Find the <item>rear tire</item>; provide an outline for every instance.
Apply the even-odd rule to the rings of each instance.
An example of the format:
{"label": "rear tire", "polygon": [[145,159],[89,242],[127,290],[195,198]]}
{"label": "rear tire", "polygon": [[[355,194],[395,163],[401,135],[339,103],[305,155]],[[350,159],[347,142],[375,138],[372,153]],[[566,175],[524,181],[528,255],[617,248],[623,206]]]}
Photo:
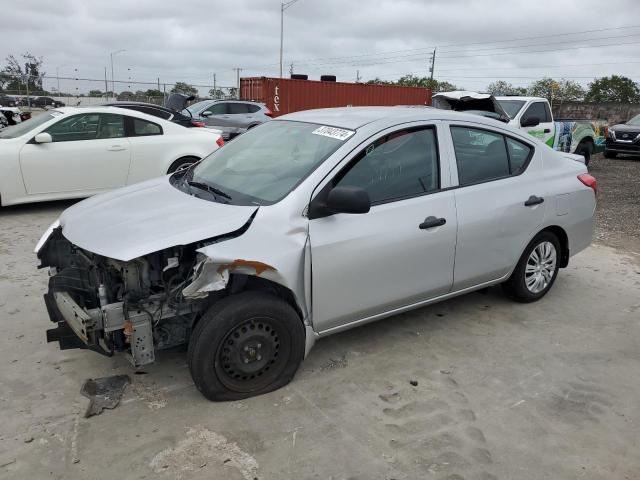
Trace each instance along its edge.
{"label": "rear tire", "polygon": [[585,165],[589,166],[590,158],[594,151],[594,146],[593,142],[589,139],[585,140],[582,140],[578,145],[576,149],[575,153],[579,155],[583,155],[585,159]]}
{"label": "rear tire", "polygon": [[617,153],[611,151],[605,150],[604,155],[605,158],[610,159],[614,159],[617,157]]}
{"label": "rear tire", "polygon": [[281,388],[292,380],[304,356],[305,342],[305,331],[302,321],[291,306],[277,297],[262,292],[248,291],[224,298],[211,307],[197,324],[191,336],[188,349],[188,365],[196,387],[208,399],[214,401],[225,401],[242,399],[259,395]]}
{"label": "rear tire", "polygon": [[503,285],[503,289],[508,296],[521,303],[527,303],[536,301],[543,297],[551,288],[558,274],[560,261],[562,257],[560,243],[557,237],[553,233],[545,231],[538,234],[527,246],[511,276]]}
{"label": "rear tire", "polygon": [[182,157],[172,163],[167,172],[169,174],[173,173],[180,170],[187,168],[200,160],[196,157]]}

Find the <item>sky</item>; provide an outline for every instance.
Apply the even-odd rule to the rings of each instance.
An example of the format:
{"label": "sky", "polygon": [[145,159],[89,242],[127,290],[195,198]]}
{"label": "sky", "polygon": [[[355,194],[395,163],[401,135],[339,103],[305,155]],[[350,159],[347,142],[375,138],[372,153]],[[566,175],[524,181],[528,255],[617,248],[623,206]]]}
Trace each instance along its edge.
{"label": "sky", "polygon": [[[592,78],[620,73],[640,82],[640,0],[326,0],[296,0],[284,11],[284,75],[288,75],[291,62],[295,73],[308,74],[312,80],[323,74],[335,74],[340,82],[364,81],[377,77],[391,81],[405,74],[428,75],[432,50],[437,47],[434,76],[469,90],[481,90],[494,80],[503,79],[520,87],[544,76],[574,80],[586,86]],[[241,76],[279,76],[280,20],[281,0],[185,0],[171,3],[147,0],[24,0],[20,2],[3,1],[3,40],[0,44],[0,68],[6,55],[27,52],[44,58],[45,89],[57,88],[56,71],[63,91],[84,93],[91,89],[105,90],[105,68],[111,81],[110,52],[125,50],[113,56],[116,91],[150,89],[156,83],[171,85],[178,80],[197,85],[204,95],[212,85],[227,86],[236,85],[236,68],[242,68]]]}

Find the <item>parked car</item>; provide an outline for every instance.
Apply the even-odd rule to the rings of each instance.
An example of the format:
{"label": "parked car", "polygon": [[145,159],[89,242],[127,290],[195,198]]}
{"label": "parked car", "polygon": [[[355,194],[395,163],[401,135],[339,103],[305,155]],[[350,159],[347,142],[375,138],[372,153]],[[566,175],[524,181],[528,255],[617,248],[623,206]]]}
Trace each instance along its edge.
{"label": "parked car", "polygon": [[16,107],[17,105],[16,99],[12,97],[4,95],[0,95],[0,106],[7,107]]}
{"label": "parked car", "polygon": [[434,106],[440,100],[450,100],[456,102],[451,109],[458,111],[464,111],[499,118],[537,138],[556,150],[567,153],[573,153],[584,157],[584,162],[588,165],[592,154],[603,151],[607,125],[605,121],[588,120],[554,119],[549,103],[546,98],[538,97],[512,96],[495,96],[474,92],[456,91],[438,93],[433,96]]}
{"label": "parked car", "polygon": [[10,126],[15,125],[22,122],[23,120],[20,110],[16,107],[8,107],[0,106],[0,130]]}
{"label": "parked car", "polygon": [[205,157],[224,143],[218,131],[206,129],[186,129],[178,125],[140,112],[112,107],[66,107],[43,113],[26,122],[0,130],[0,206],[22,203],[69,198],[81,198],[169,173],[188,166]]}
{"label": "parked car", "polygon": [[194,119],[205,123],[207,127],[213,127],[222,130],[223,138],[228,139],[243,133],[254,127],[270,120],[272,116],[272,112],[264,104],[255,102],[234,100],[205,100],[194,104],[186,108],[184,114],[187,115],[191,114]]}
{"label": "parked car", "polygon": [[195,127],[204,127],[207,125],[202,121],[196,120],[191,116],[190,112],[183,113],[188,102],[194,99],[194,96],[188,96],[181,94],[171,94],[165,107],[149,103],[139,102],[120,101],[103,104],[106,106],[112,106],[134,110],[164,119],[188,128]]}
{"label": "parked car", "polygon": [[66,103],[59,101],[47,96],[37,96],[39,97],[34,97],[30,99],[29,106],[36,108],[57,108],[64,107]]}
{"label": "parked car", "polygon": [[640,155],[640,115],[636,115],[624,124],[617,124],[609,128],[606,140],[605,150],[604,154],[606,158],[615,158],[619,154]]}
{"label": "parked car", "polygon": [[594,225],[596,182],[584,164],[552,150],[523,131],[484,117],[433,109],[379,107],[302,111],[281,117],[247,132],[189,169],[86,200],[67,209],[43,236],[35,248],[42,267],[50,267],[49,290],[45,297],[49,314],[56,327],[47,332],[48,341],[58,341],[61,348],[87,347],[104,353],[125,352],[136,367],[153,362],[157,350],[188,343],[187,361],[196,387],[210,400],[240,399],[271,391],[288,383],[317,338],[488,286],[501,284],[517,302],[539,301],[551,288],[561,267],[591,243]]}

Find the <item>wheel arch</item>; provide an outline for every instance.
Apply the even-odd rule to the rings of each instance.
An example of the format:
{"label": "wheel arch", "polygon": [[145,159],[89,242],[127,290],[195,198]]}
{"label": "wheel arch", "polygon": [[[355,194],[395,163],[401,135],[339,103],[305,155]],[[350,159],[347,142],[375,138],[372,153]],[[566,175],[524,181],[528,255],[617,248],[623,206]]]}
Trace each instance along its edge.
{"label": "wheel arch", "polygon": [[562,268],[568,267],[570,253],[569,246],[569,241],[568,236],[565,230],[561,227],[557,225],[552,225],[546,227],[538,232],[534,236],[534,237],[541,233],[545,232],[549,232],[555,235],[559,240],[561,249],[559,266]]}
{"label": "wheel arch", "polygon": [[201,157],[200,157],[196,155],[181,155],[180,157],[176,158],[170,162],[168,167],[167,168],[167,174],[172,173],[173,173],[174,169],[174,166],[178,167],[177,166],[180,162],[185,160],[188,159],[192,159],[196,162],[201,160]]}

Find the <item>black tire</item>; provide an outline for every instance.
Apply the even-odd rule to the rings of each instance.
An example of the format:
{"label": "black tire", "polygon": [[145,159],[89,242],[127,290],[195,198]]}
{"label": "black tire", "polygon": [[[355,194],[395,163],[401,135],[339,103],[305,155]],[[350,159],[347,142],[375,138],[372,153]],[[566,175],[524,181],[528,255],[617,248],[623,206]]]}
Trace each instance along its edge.
{"label": "black tire", "polygon": [[[527,303],[536,301],[543,297],[550,289],[553,285],[558,273],[561,256],[561,248],[559,240],[553,233],[545,231],[540,233],[528,244],[511,276],[503,285],[504,292],[513,299],[522,303]],[[555,259],[553,271],[550,278],[546,280],[546,285],[539,291],[532,289],[527,286],[527,280],[537,275],[537,272],[527,272],[527,266],[533,267],[533,265],[529,265],[532,252],[537,248],[547,242],[550,243],[555,250]],[[542,271],[539,275],[543,275]]]}
{"label": "black tire", "polygon": [[273,295],[255,291],[248,291],[224,298],[210,307],[197,324],[191,336],[188,349],[188,365],[195,385],[206,398],[213,401],[239,400],[273,391],[289,383],[294,376],[304,356],[305,344],[305,331],[302,321],[290,305]]}
{"label": "black tire", "polygon": [[172,163],[167,172],[169,174],[173,173],[177,171],[189,167],[200,160],[196,157],[182,157]]}
{"label": "black tire", "polygon": [[615,159],[617,156],[617,152],[614,152],[606,150],[604,152],[604,157],[608,159]]}
{"label": "black tire", "polygon": [[590,158],[594,151],[594,144],[590,139],[586,139],[581,141],[578,145],[576,149],[575,153],[579,155],[583,155],[585,159],[585,165],[589,166]]}

